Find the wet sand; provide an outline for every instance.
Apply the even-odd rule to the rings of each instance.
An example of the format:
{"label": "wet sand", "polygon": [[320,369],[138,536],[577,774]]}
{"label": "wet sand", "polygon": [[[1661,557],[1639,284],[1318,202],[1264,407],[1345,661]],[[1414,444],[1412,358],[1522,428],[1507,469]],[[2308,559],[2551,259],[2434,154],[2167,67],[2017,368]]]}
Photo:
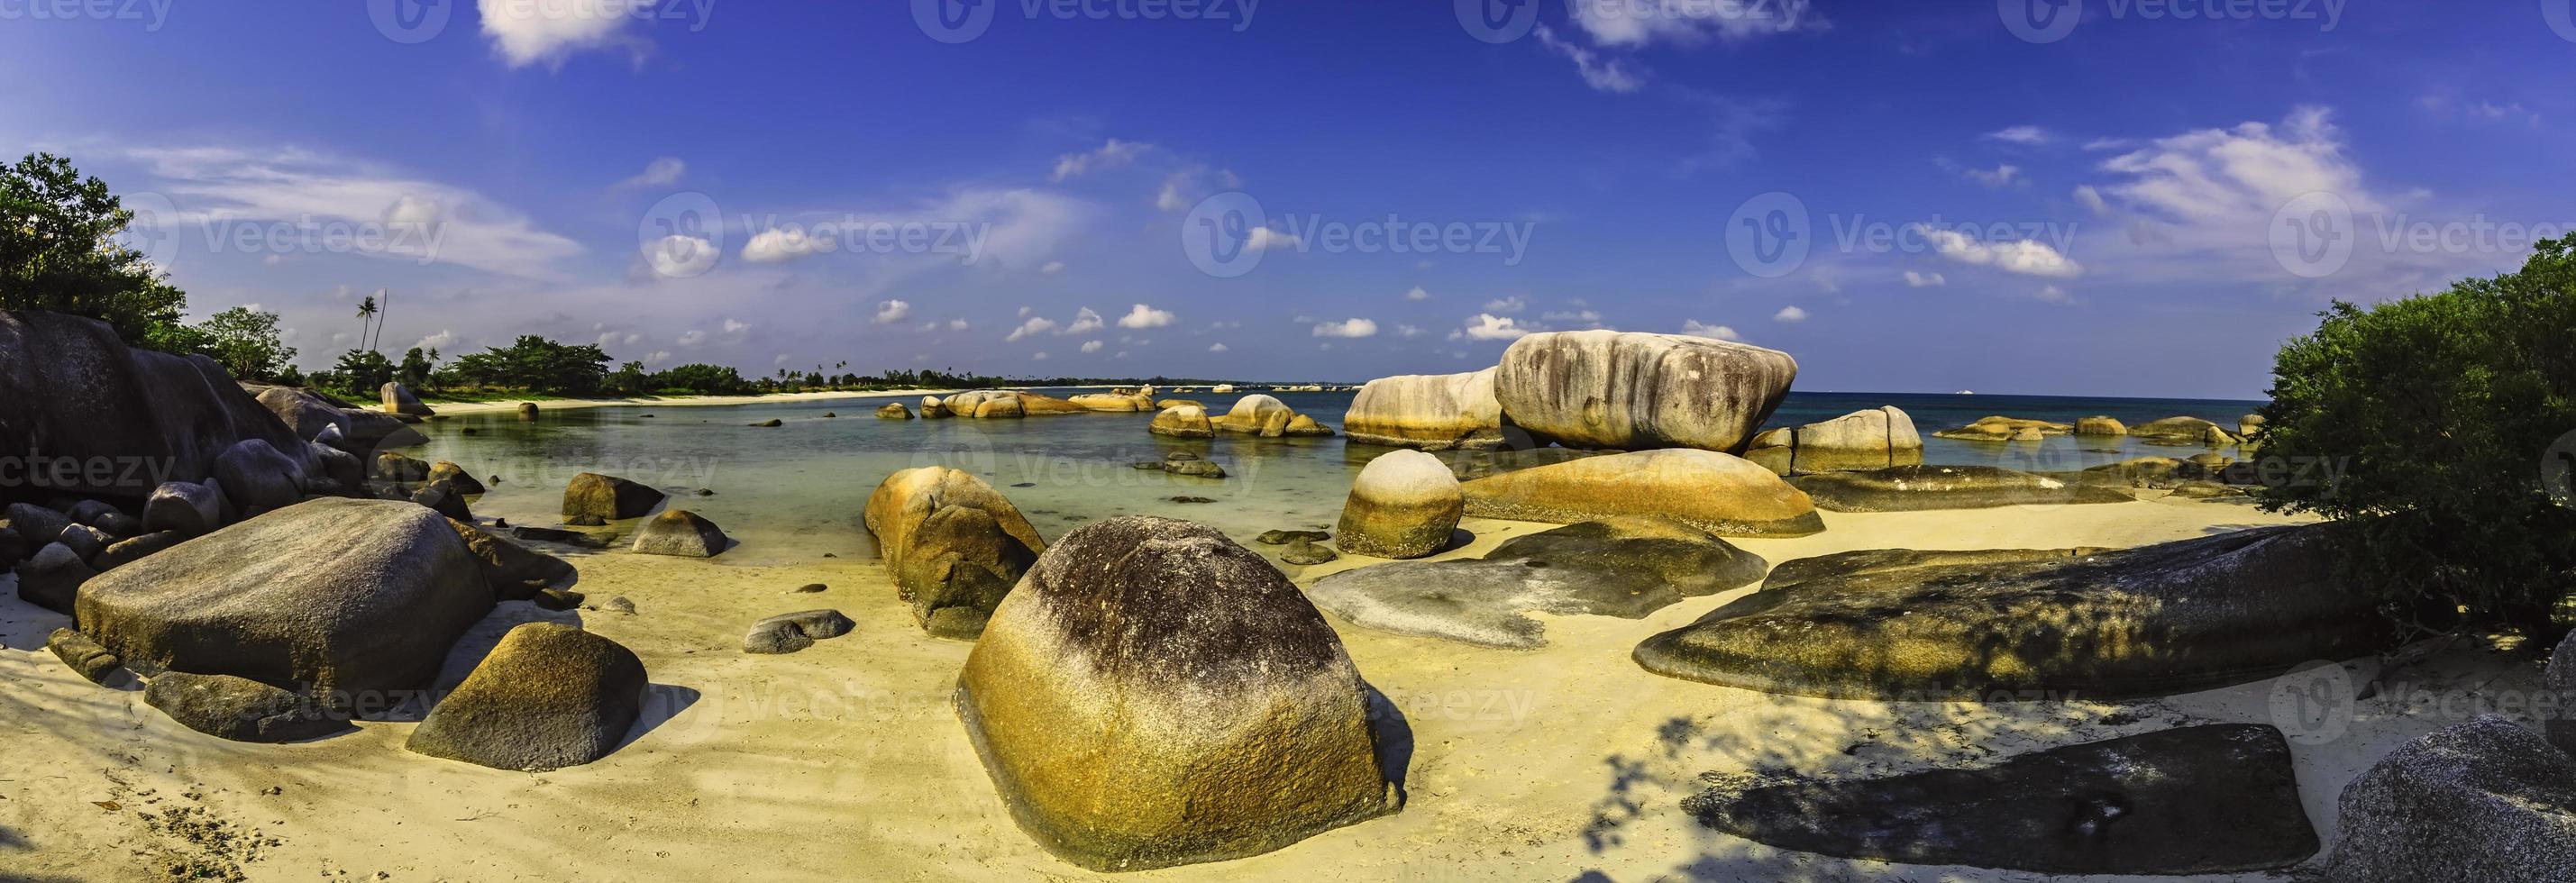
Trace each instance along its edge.
{"label": "wet sand", "polygon": [[[252,880],[371,878],[420,881],[1097,879],[1037,848],[1010,820],[947,702],[970,644],[931,639],[917,629],[861,536],[834,526],[784,564],[652,558],[611,551],[575,557],[592,604],[624,595],[638,613],[577,612],[582,624],[637,651],[653,677],[656,709],[633,742],[597,764],[538,775],[497,771],[403,752],[410,722],[363,723],[358,733],[290,747],[230,744],[178,727],[130,693],[88,685],[41,648],[44,634],[68,620],[0,595],[0,878],[147,880],[166,859],[211,851],[186,835],[158,832],[141,815],[194,805],[228,826],[278,841],[241,866]],[[2137,703],[1880,703],[1777,696],[1656,677],[1629,661],[1632,645],[1738,597],[1748,589],[1679,603],[1644,620],[1547,616],[1550,647],[1523,653],[1383,634],[1334,621],[1363,675],[1395,702],[1411,733],[1404,811],[1243,860],[1119,876],[1135,880],[1565,880],[1596,870],[1615,880],[2038,880],[2040,875],[1906,866],[1788,853],[1703,830],[1676,808],[1704,774],[1786,769],[1815,774],[1884,774],[2207,721],[2273,723],[2269,683]],[[1825,514],[1828,531],[1801,539],[1736,541],[1772,562],[1853,549],[2126,546],[2295,520],[2228,503],[2162,502],[1885,514]],[[2292,745],[2307,811],[2331,845],[2338,792],[2382,753],[2454,719],[2399,710],[2394,688],[2367,702],[2341,738]],[[744,656],[743,631],[763,615],[833,606],[859,622],[856,632],[789,657]],[[2467,648],[2431,660],[2396,679],[2432,690],[2530,689],[2539,670]],[[510,624],[552,615],[512,602],[487,621],[448,664],[453,680]],[[1469,520],[1478,541],[1447,556],[1479,556],[1503,540],[1547,525]],[[1366,559],[1287,570],[1301,585]],[[831,585],[823,594],[791,593],[814,581]]]}

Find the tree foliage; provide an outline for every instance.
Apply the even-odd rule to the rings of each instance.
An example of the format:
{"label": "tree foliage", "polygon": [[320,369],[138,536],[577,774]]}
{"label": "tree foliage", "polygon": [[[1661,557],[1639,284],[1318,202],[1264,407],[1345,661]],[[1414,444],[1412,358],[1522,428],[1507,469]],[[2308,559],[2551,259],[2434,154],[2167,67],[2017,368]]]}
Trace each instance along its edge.
{"label": "tree foliage", "polygon": [[2553,495],[2548,483],[2567,481],[2553,458],[2576,458],[2576,236],[2543,243],[2519,272],[2459,282],[2447,290],[2365,308],[2337,301],[2314,334],[2292,340],[2279,354],[2259,452],[2290,464],[2333,464],[2341,473],[2337,481],[2293,481],[2266,494],[2266,508],[2348,519],[2346,575],[2381,598],[2393,615],[2430,629],[2513,625],[2550,635],[2552,612],[2571,594],[2571,567],[2576,567],[2576,513]]}
{"label": "tree foliage", "polygon": [[50,310],[106,320],[129,343],[184,351],[189,338],[180,321],[185,294],[165,282],[163,273],[141,252],[119,241],[134,216],[99,178],[82,176],[65,158],[38,152],[0,169],[0,308]]}
{"label": "tree foliage", "polygon": [[237,379],[270,382],[277,381],[293,370],[291,363],[298,351],[282,344],[277,315],[242,307],[234,307],[216,314],[193,328],[196,338],[192,342],[197,350],[213,358]]}

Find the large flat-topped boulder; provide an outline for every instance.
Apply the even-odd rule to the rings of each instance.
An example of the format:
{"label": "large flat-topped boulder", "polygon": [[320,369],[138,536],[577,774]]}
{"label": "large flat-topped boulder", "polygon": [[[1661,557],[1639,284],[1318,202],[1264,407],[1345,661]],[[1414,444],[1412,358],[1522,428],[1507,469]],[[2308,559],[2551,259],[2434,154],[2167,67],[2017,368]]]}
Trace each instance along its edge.
{"label": "large flat-topped boulder", "polygon": [[2309,660],[2346,660],[2387,650],[2395,631],[2361,592],[2337,579],[2329,526],[2262,529],[2091,555],[2092,550],[1936,552],[1878,549],[1782,564],[1758,592],[1720,608],[1691,625],[1650,637],[1633,654],[1647,670],[1677,678],[1778,693],[1836,698],[1916,701],[1989,699],[1997,695],[2054,695],[2106,700],[2178,694],[2278,676]]}
{"label": "large flat-topped boulder", "polygon": [[1265,560],[1205,526],[1131,515],[1096,522],[1074,531],[1046,552],[997,610],[960,676],[956,700],[961,720],[1019,826],[1051,852],[1094,871],[1137,870],[1243,857],[1274,850],[1320,832],[1392,812],[1398,801],[1380,763],[1364,684],[1334,632],[1294,586]]}
{"label": "large flat-topped boulder", "polygon": [[1632,516],[1659,516],[1719,536],[1746,537],[1804,536],[1821,531],[1824,527],[1809,497],[1767,469],[1732,455],[1703,450],[1673,449],[1592,457],[1508,472],[1462,483],[1467,516],[1567,524]]}
{"label": "large flat-topped boulder", "polygon": [[2133,502],[2136,498],[2104,482],[2071,481],[2066,478],[1985,466],[1914,465],[1859,472],[1833,472],[1795,477],[1789,483],[1806,493],[1820,509],[1838,512],[1892,512],[1987,508],[2018,505],[2071,505]]}
{"label": "large flat-topped boulder", "polygon": [[1573,447],[1630,451],[1678,447],[1738,453],[1786,395],[1797,373],[1797,361],[1786,353],[1743,344],[1687,336],[1601,331],[1534,333],[1511,344],[1502,357],[1494,389],[1505,420],[1539,439]]}
{"label": "large flat-topped boulder", "polygon": [[1336,573],[1306,590],[1316,606],[1364,627],[1392,633],[1446,639],[1482,646],[1528,649],[1546,646],[1544,623],[1527,614],[1603,615],[1637,620],[1672,604],[1741,587],[1761,578],[1767,563],[1725,541],[1663,519],[1633,518],[1564,527],[1508,540],[1483,559],[1380,565]]}
{"label": "large flat-topped boulder", "polygon": [[[0,451],[72,465],[47,476],[46,492],[141,501],[164,481],[203,481],[214,474],[215,460],[240,441],[259,440],[301,458],[304,444],[210,359],[129,348],[105,322],[41,311],[0,311]],[[93,463],[111,464],[112,468],[93,470]]]}
{"label": "large flat-topped boulder", "polygon": [[269,512],[118,568],[81,586],[76,603],[79,628],[144,675],[167,671],[231,675],[289,688],[307,686],[340,702],[376,700],[429,685],[455,640],[494,607],[494,595],[478,562],[446,518],[408,502],[323,498]]}
{"label": "large flat-topped boulder", "polygon": [[945,409],[955,416],[986,419],[1088,413],[1091,409],[1076,403],[1035,393],[999,390],[981,390],[955,394],[944,401]]}
{"label": "large flat-topped boulder", "polygon": [[2266,870],[2294,866],[2317,852],[2320,844],[2301,802],[2288,745],[2273,726],[2211,724],[2037,751],[1982,768],[1937,770],[1863,781],[1792,778],[1783,782],[1720,785],[1684,801],[1682,809],[1712,829],[1786,850],[1918,865],[1955,865],[2054,874],[2190,875]]}
{"label": "large flat-topped boulder", "polygon": [[[1877,470],[1921,464],[1923,443],[1910,416],[1897,407],[1889,406],[1855,412],[1833,419],[1765,433],[1755,439],[1747,458],[1790,474]],[[1770,464],[1765,459],[1776,459],[1781,465]]]}
{"label": "large flat-topped boulder", "polygon": [[1495,448],[1506,444],[1502,429],[1502,409],[1494,390],[1499,367],[1476,372],[1445,375],[1412,375],[1381,378],[1364,385],[1345,414],[1343,431],[1353,442],[1430,450]]}

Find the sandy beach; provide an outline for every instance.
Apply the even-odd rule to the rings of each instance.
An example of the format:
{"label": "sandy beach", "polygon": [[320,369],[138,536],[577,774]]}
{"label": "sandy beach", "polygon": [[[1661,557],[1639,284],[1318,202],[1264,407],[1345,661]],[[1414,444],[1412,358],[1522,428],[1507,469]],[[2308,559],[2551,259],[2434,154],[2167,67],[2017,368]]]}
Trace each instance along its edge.
{"label": "sandy beach", "polygon": [[[404,752],[411,722],[365,722],[356,734],[285,747],[228,743],[188,730],[142,704],[140,693],[93,687],[42,650],[43,635],[69,620],[10,599],[0,603],[0,674],[16,687],[0,696],[0,860],[17,880],[140,880],[168,860],[212,851],[241,862],[250,879],[474,880],[1097,879],[1039,849],[1011,821],[948,703],[970,645],[923,636],[858,531],[818,532],[809,563],[773,567],[607,553],[574,557],[592,605],[623,595],[638,612],[545,613],[524,602],[505,603],[448,660],[452,684],[509,625],[533,619],[573,620],[636,651],[652,676],[655,705],[633,742],[598,763],[541,774],[498,771]],[[1363,675],[1400,710],[1411,737],[1404,811],[1243,860],[1119,876],[1139,880],[1314,880],[1320,867],[1348,880],[1685,879],[1716,880],[2039,880],[2036,874],[1891,865],[1784,852],[1702,830],[1675,806],[1705,775],[1789,768],[1815,773],[1886,774],[2200,722],[2273,723],[2271,689],[2264,683],[2139,703],[1889,703],[1793,698],[1653,676],[1628,659],[1637,640],[1688,622],[1750,589],[1680,603],[1642,620],[1546,616],[1551,645],[1535,652],[1491,650],[1334,624]],[[1826,514],[1828,531],[1800,539],[1735,541],[1773,563],[1851,549],[2129,546],[2291,521],[2236,504],[2170,501],[1890,514]],[[2325,842],[2334,842],[2337,794],[2394,745],[2453,721],[2440,715],[2403,714],[2385,698],[2366,702],[2341,738],[2293,746],[2304,804]],[[743,656],[738,647],[744,625],[767,615],[825,605],[857,620],[857,632],[790,657]],[[2531,686],[2538,670],[2505,669],[2480,650],[2461,650],[2420,665],[2404,679],[2432,688],[2503,691]],[[1503,540],[1548,526],[1470,519],[1476,543],[1441,557],[1480,556]],[[214,828],[155,824],[146,815],[199,809]],[[1301,586],[1370,558],[1313,567],[1282,566]]]}
{"label": "sandy beach", "polygon": [[925,395],[945,396],[958,391],[939,389],[903,389],[879,391],[835,391],[723,396],[676,396],[585,398],[580,399],[552,398],[513,399],[486,401],[458,401],[424,398],[440,415],[458,415],[513,412],[524,402],[534,402],[542,411],[608,407],[646,406],[663,407],[716,406],[874,398],[916,399]]}

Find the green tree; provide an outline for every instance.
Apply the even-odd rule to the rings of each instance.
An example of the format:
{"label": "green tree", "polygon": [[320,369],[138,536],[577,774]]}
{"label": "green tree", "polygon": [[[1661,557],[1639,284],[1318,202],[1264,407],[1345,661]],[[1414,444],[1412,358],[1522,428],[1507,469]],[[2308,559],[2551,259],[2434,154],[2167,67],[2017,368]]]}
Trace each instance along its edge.
{"label": "green tree", "polygon": [[297,350],[282,345],[277,315],[253,310],[247,307],[234,307],[216,314],[193,328],[202,337],[193,348],[213,358],[239,379],[270,382],[280,379],[290,369]]}
{"label": "green tree", "polygon": [[409,349],[395,371],[395,380],[414,390],[426,389],[435,369],[436,353],[434,349],[426,352],[420,346]]}
{"label": "green tree", "polygon": [[66,158],[38,152],[0,170],[0,308],[48,310],[98,318],[109,323],[129,344],[185,348],[193,341],[180,321],[186,298],[143,253],[118,241],[135,217],[99,178],[82,176]]}
{"label": "green tree", "polygon": [[393,380],[395,366],[380,353],[370,350],[357,349],[349,351],[340,356],[333,369],[338,391],[350,397],[365,400],[373,400],[379,395],[384,384]]}
{"label": "green tree", "polygon": [[2265,508],[2348,519],[2343,575],[2374,593],[2397,619],[2430,631],[2514,626],[2540,638],[2557,633],[2553,615],[2576,588],[2576,512],[2553,497],[2547,482],[2569,480],[2550,464],[2557,457],[2576,467],[2576,275],[2576,237],[2541,243],[2520,272],[2456,283],[2448,290],[2368,307],[2335,302],[2314,334],[2291,341],[2279,354],[2259,452],[2291,478],[2266,492]]}

